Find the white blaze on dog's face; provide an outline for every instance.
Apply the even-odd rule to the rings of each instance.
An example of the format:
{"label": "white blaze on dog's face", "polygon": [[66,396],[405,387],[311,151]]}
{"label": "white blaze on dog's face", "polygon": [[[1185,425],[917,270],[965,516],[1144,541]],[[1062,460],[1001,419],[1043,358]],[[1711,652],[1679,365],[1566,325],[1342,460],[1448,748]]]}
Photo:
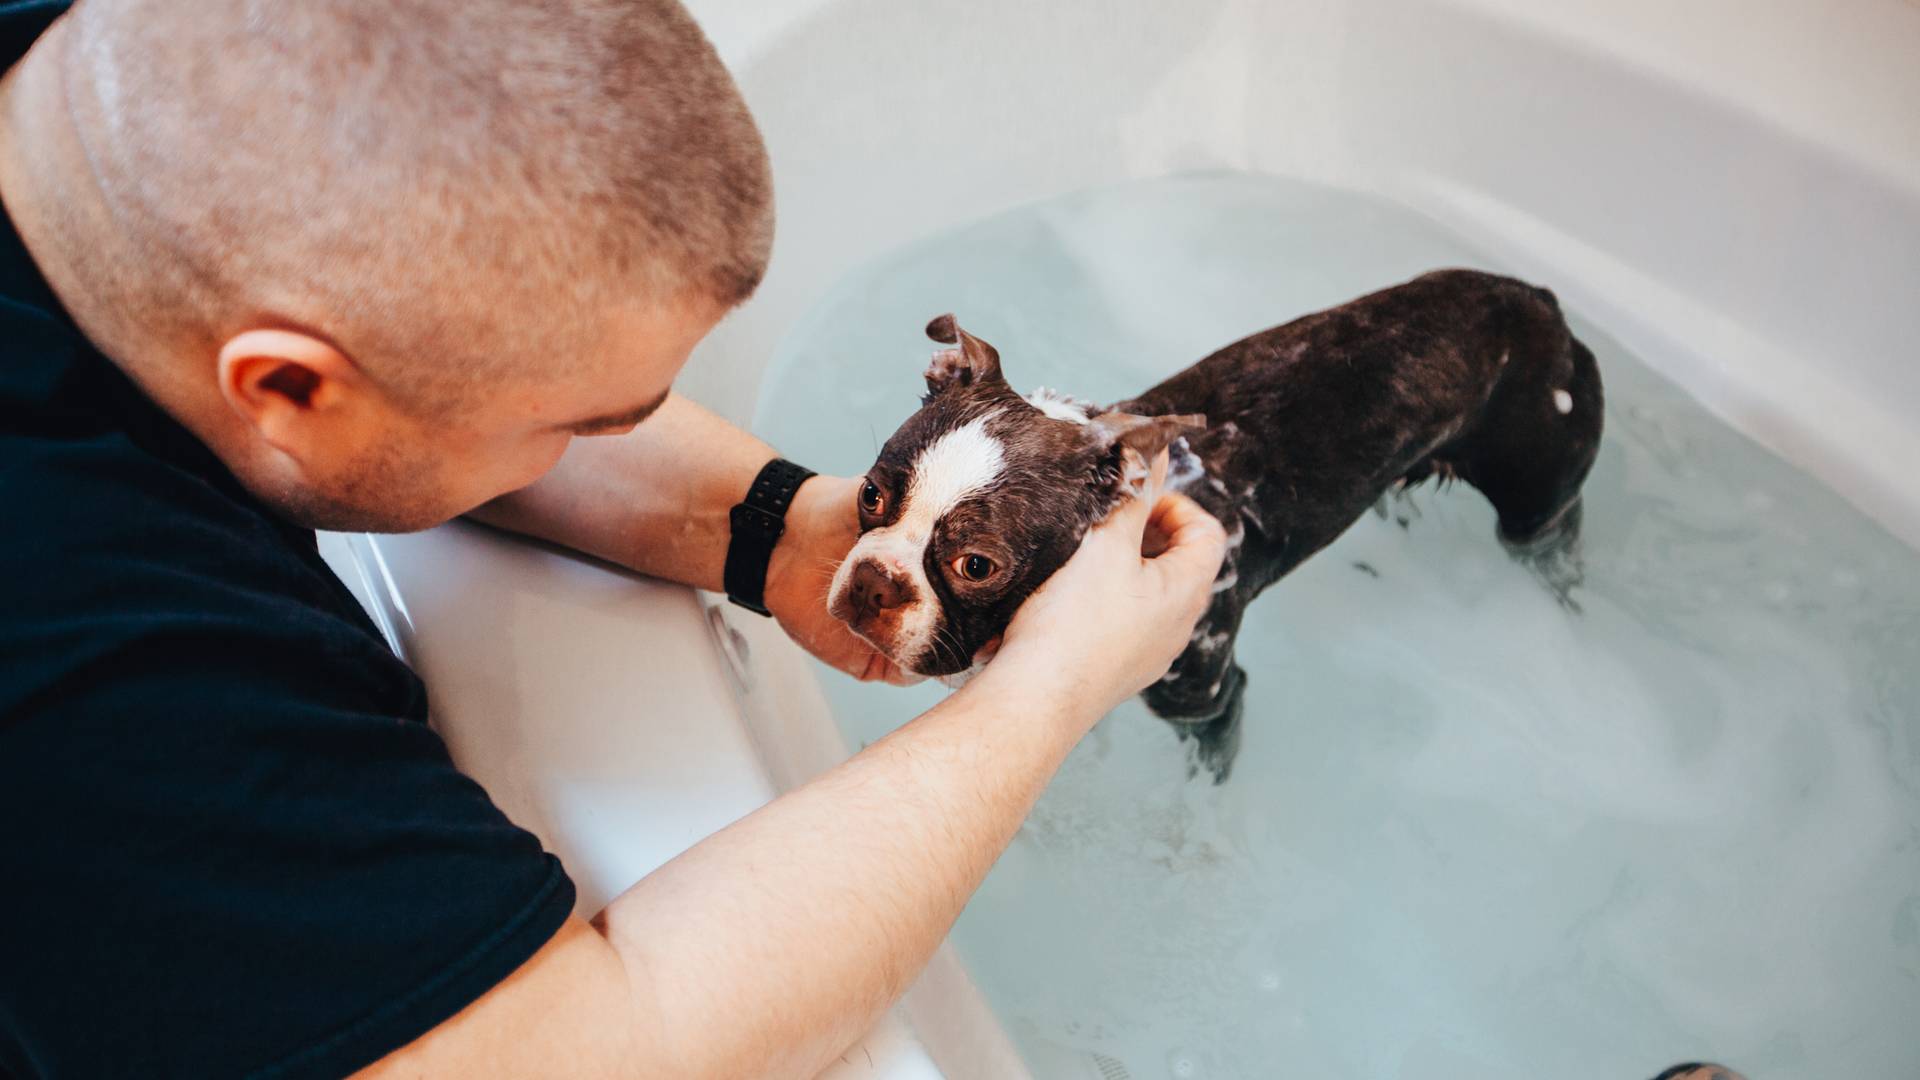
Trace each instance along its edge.
{"label": "white blaze on dog's face", "polygon": [[869,478],[861,494],[862,516],[886,523],[866,529],[839,569],[831,593],[836,614],[850,622],[891,657],[916,659],[934,651],[935,636],[940,631],[939,604],[928,566],[928,549],[942,520],[967,498],[988,493],[999,482],[1007,459],[999,439],[988,432],[988,416],[980,416],[943,433],[917,454],[908,470],[897,513],[888,518],[884,513],[888,498],[876,478]]}
{"label": "white blaze on dog's face", "polygon": [[999,636],[1020,604],[1073,553],[1088,527],[1104,517],[1124,489],[1123,448],[1149,457],[1192,426],[1197,418],[1061,415],[1064,410],[1038,408],[1015,393],[1001,376],[998,353],[944,316],[928,326],[930,337],[959,345],[936,353],[926,376],[929,392],[921,408],[887,441],[859,494],[862,535],[838,570],[829,591],[829,610],[909,672],[940,676],[967,671],[984,646]]}

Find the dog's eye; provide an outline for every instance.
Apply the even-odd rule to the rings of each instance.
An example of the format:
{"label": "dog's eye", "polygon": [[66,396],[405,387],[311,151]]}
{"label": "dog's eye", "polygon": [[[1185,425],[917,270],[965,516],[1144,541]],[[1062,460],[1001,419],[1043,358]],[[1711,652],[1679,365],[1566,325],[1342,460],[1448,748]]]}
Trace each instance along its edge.
{"label": "dog's eye", "polygon": [[859,494],[859,503],[862,510],[869,515],[879,515],[884,505],[884,497],[879,488],[870,480],[866,480],[863,484]]}
{"label": "dog's eye", "polygon": [[998,568],[990,558],[977,554],[965,554],[956,558],[952,565],[955,573],[969,581],[982,582],[991,577]]}

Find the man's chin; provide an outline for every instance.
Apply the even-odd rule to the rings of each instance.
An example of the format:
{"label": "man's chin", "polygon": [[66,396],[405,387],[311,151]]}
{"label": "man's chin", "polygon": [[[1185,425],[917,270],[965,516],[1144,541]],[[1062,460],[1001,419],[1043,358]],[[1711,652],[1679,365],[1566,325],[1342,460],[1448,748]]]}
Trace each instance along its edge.
{"label": "man's chin", "polygon": [[280,516],[302,527],[334,532],[405,533],[421,531],[442,524],[459,514],[436,508],[400,505],[365,506],[310,492],[294,492],[263,496],[261,500]]}
{"label": "man's chin", "polygon": [[319,477],[274,469],[251,474],[237,467],[235,473],[245,488],[278,516],[304,527],[339,532],[405,533],[424,530],[449,521],[484,501],[484,493],[472,490],[472,484],[446,484],[431,462],[417,467],[392,449],[363,455],[361,459]]}

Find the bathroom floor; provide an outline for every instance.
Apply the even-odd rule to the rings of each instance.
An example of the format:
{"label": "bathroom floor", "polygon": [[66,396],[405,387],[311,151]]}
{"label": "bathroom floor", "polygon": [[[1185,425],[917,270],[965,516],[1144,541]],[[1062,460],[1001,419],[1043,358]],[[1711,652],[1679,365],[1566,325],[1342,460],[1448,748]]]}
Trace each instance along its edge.
{"label": "bathroom floor", "polygon": [[[1920,1068],[1920,557],[1813,480],[1714,418],[1573,311],[1574,330],[1597,353],[1609,398],[1605,446],[1586,490],[1583,583],[1567,610],[1493,541],[1493,512],[1470,487],[1419,491],[1385,517],[1369,516],[1253,605],[1239,643],[1250,681],[1241,756],[1225,786],[1189,774],[1189,748],[1135,702],[1110,715],[1078,749],[954,930],[962,957],[1040,1077],[1644,1079],[1677,1060],[1715,1057],[1755,1077],[1907,1078]],[[1436,224],[1376,199],[1265,178],[1221,175],[1132,183],[1054,199],[919,242],[848,276],[794,329],[770,368],[756,428],[791,457],[823,470],[858,473],[918,400],[928,317],[948,310],[1000,349],[1010,381],[1107,401],[1130,395],[1236,337],[1443,265],[1497,267]],[[866,686],[822,673],[849,739],[871,742],[945,693]]]}

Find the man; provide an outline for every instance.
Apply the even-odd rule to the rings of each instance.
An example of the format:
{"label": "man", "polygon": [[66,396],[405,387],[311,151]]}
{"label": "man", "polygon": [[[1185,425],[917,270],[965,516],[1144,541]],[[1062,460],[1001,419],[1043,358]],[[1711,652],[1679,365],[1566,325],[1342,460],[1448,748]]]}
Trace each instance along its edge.
{"label": "man", "polygon": [[[910,983],[1069,749],[1102,713],[1159,676],[1186,641],[1223,552],[1218,525],[1177,496],[1126,505],[1019,614],[992,666],[960,692],[838,768],[697,845],[585,922],[559,865],[456,771],[426,722],[426,696],[315,553],[312,528],[412,530],[491,503],[481,515],[677,581],[719,589],[733,507],[773,451],[669,391],[691,347],[760,280],[770,242],[770,188],[764,151],[736,90],[690,18],[671,2],[88,0],[0,6],[0,185],[9,227],[0,232],[0,665],[0,1073],[9,1076],[807,1076],[832,1059]],[[851,481],[819,477],[800,486],[767,570],[766,603],[798,641],[867,679],[897,674],[825,614],[817,566],[843,557],[855,534]],[[1139,556],[1150,516],[1171,546],[1150,561]]]}

